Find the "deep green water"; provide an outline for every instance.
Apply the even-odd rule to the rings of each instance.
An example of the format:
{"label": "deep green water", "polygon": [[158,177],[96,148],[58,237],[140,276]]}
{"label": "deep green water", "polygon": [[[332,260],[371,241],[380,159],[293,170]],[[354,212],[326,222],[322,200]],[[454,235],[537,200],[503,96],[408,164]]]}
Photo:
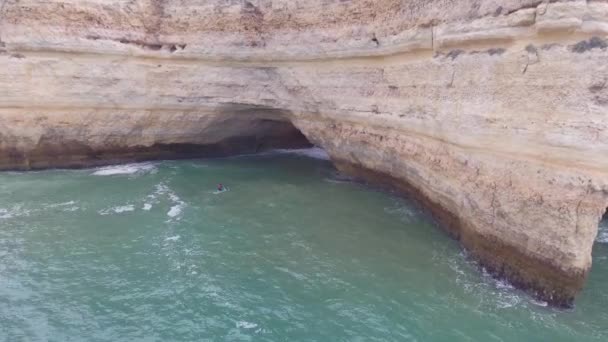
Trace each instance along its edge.
{"label": "deep green water", "polygon": [[[608,244],[595,243],[593,271],[575,309],[563,311],[550,308],[479,271],[458,246],[407,201],[341,179],[327,161],[285,154],[212,160],[159,162],[89,170],[0,173],[0,341],[449,341],[608,341]],[[213,193],[216,182],[223,182],[231,190],[217,195]]]}

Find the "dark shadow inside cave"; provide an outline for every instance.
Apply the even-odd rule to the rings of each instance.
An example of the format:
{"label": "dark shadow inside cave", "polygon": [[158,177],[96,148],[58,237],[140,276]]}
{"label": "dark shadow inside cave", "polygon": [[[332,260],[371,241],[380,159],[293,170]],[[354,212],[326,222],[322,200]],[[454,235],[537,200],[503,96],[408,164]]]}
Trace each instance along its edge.
{"label": "dark shadow inside cave", "polygon": [[259,106],[232,105],[219,109],[215,119],[208,123],[200,135],[200,142],[193,138],[192,143],[166,144],[157,144],[153,146],[151,152],[158,158],[164,159],[210,157],[222,157],[241,154],[253,154],[274,149],[296,149],[313,147],[313,145],[292,122],[289,112],[278,109]]}
{"label": "dark shadow inside cave", "polygon": [[201,134],[203,141],[213,141],[209,144],[203,143],[196,147],[204,157],[224,156],[238,154],[249,154],[261,152],[273,149],[291,149],[311,147],[312,145],[302,133],[292,122],[292,112],[285,110],[267,106],[236,103],[228,103],[216,109],[215,118],[209,122]]}

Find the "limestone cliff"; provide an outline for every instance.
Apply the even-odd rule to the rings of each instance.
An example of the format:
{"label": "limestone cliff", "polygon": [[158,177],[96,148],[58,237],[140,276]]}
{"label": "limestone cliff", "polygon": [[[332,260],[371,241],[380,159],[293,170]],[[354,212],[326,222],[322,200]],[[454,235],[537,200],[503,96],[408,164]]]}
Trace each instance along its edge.
{"label": "limestone cliff", "polygon": [[19,169],[76,166],[187,154],[214,155],[278,145],[305,143],[293,128],[291,122],[312,142],[326,149],[338,167],[347,173],[390,184],[414,195],[429,207],[470,252],[491,270],[556,305],[570,305],[591,267],[591,251],[599,220],[608,205],[608,5],[607,1],[470,0],[109,0],[0,0],[0,169]]}

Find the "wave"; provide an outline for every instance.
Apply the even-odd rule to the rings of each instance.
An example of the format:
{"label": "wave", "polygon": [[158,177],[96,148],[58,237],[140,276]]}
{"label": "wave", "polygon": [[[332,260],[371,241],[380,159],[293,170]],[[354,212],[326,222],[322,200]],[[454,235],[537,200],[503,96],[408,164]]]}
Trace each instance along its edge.
{"label": "wave", "polygon": [[299,273],[295,272],[283,267],[275,267],[275,269],[288,274],[296,279],[301,281],[306,280],[306,276]]}
{"label": "wave", "polygon": [[608,230],[606,231],[600,231],[598,234],[597,239],[596,237],[596,242],[603,243],[608,243]]}
{"label": "wave", "polygon": [[311,147],[313,148],[297,149],[278,149],[272,150],[267,153],[261,153],[264,154],[290,154],[323,160],[330,160],[330,156],[326,151],[321,148],[317,147]]}
{"label": "wave", "polygon": [[173,218],[181,214],[182,209],[184,205],[184,203],[180,203],[171,207],[169,211],[167,212],[167,216]]}
{"label": "wave", "polygon": [[[187,205],[177,194],[164,183],[160,183],[156,185],[153,193],[146,196],[143,203],[135,204],[128,204],[115,206],[97,211],[100,215],[121,214],[127,212],[132,212],[136,210],[151,211],[154,206],[160,203],[159,197],[166,197],[170,202],[170,207],[166,214],[169,218],[168,222],[174,220],[179,220],[183,210]],[[79,209],[76,207],[70,207],[65,210],[69,210],[73,211]],[[67,202],[61,205],[67,205],[72,203]],[[0,211],[0,215],[2,215],[2,211]]]}
{"label": "wave", "polygon": [[599,225],[598,234],[596,238],[596,242],[603,243],[608,243],[608,219],[606,219],[601,221]]}
{"label": "wave", "polygon": [[16,205],[11,208],[0,208],[0,219],[7,219],[17,217],[25,216],[29,216],[31,212],[30,210],[24,209],[23,209],[21,205]]}
{"label": "wave", "polygon": [[80,209],[80,207],[76,206],[76,202],[72,200],[70,201],[58,203],[55,203],[43,205],[43,209],[51,209],[60,210],[64,212],[72,212],[76,211]]}
{"label": "wave", "polygon": [[245,321],[239,321],[235,323],[237,328],[249,329],[253,329],[257,327],[258,327],[258,325],[254,323]]}
{"label": "wave", "polygon": [[340,184],[348,184],[355,183],[357,180],[354,178],[346,176],[339,175],[335,175],[330,177],[324,178],[324,181],[331,183]]}
{"label": "wave", "polygon": [[182,211],[186,206],[186,202],[182,201],[181,198],[166,185],[164,183],[156,184],[156,189],[153,195],[149,196],[152,199],[156,199],[158,195],[166,195],[173,204],[167,213],[170,219],[168,220],[178,219]]}
{"label": "wave", "polygon": [[100,210],[98,213],[101,215],[107,215],[111,213],[112,212],[120,214],[121,213],[134,211],[135,210],[135,206],[130,204],[128,205],[120,206],[116,206],[108,209]]}
{"label": "wave", "polygon": [[131,164],[117,165],[112,166],[104,167],[98,169],[91,175],[100,176],[124,175],[133,174],[144,173],[152,171],[156,169],[155,165],[151,163],[135,163]]}
{"label": "wave", "polygon": [[[447,259],[447,264],[450,269],[456,273],[454,274],[456,283],[463,288],[466,293],[474,293],[480,298],[482,298],[485,305],[498,309],[506,309],[525,306],[528,302],[532,302],[534,298],[528,296],[516,290],[514,286],[506,280],[497,278],[490,274],[485,267],[481,267],[476,261],[470,259],[466,251],[461,250],[457,257]],[[469,272],[466,268],[481,270],[481,278],[476,277],[476,272]],[[538,306],[543,306],[541,301],[533,303]]]}
{"label": "wave", "polygon": [[72,206],[77,203],[76,202],[72,200],[72,201],[65,202],[59,203],[55,203],[46,205],[45,208],[52,208],[68,206]]}
{"label": "wave", "polygon": [[548,302],[540,300],[537,300],[532,298],[531,300],[530,298],[530,303],[534,304],[534,305],[542,307],[546,307],[548,306]]}
{"label": "wave", "polygon": [[408,223],[418,218],[419,214],[418,210],[412,205],[404,202],[395,200],[395,204],[389,207],[385,207],[384,210],[387,214],[396,216],[402,221]]}

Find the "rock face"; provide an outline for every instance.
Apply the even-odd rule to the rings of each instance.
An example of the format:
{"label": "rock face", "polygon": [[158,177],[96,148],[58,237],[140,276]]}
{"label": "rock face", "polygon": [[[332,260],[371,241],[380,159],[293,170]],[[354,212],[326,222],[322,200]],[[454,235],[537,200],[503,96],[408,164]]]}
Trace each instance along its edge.
{"label": "rock face", "polygon": [[443,221],[446,228],[487,268],[556,305],[570,305],[584,282],[591,265],[591,251],[600,218],[608,206],[608,9],[607,1],[467,0],[124,0],[3,0],[0,4],[0,169],[21,169],[91,165],[126,160],[193,155],[219,155],[276,146],[300,146],[307,143],[294,125],[314,144],[324,147],[342,171],[398,188],[417,197]]}

